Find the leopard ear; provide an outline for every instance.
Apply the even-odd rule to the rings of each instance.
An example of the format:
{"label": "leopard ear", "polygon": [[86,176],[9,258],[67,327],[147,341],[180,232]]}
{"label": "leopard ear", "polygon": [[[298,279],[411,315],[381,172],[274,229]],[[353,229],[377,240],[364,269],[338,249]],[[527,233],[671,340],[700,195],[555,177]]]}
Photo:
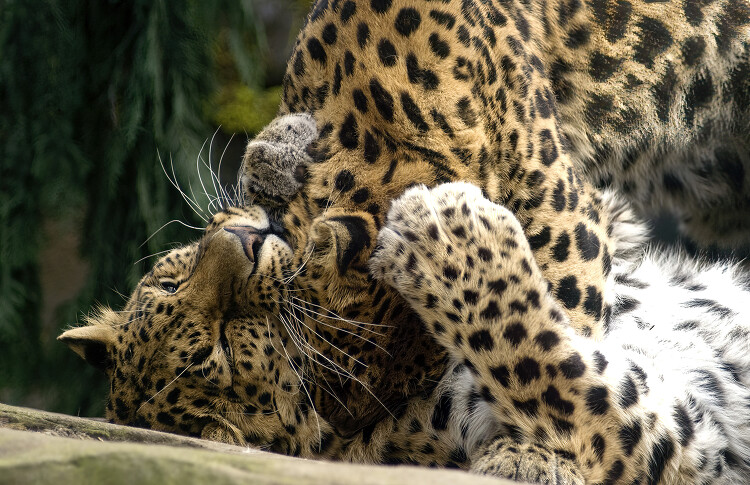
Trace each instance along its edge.
{"label": "leopard ear", "polygon": [[71,329],[66,331],[57,338],[66,344],[89,364],[98,369],[107,372],[112,368],[114,361],[113,357],[115,344],[115,328],[111,319],[117,315],[114,311],[107,309],[99,312],[98,316],[88,320],[88,325]]}

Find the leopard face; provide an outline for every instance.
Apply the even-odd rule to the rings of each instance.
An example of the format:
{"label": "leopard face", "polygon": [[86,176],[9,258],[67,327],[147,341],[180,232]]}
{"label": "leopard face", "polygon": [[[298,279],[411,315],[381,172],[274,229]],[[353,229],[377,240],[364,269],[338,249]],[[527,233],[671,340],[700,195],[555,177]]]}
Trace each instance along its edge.
{"label": "leopard face", "polygon": [[167,254],[142,278],[122,311],[103,310],[85,326],[67,332],[60,337],[90,362],[106,371],[111,383],[106,413],[110,421],[240,443],[252,442],[269,447],[273,438],[305,423],[307,415],[300,401],[302,393],[300,375],[305,364],[297,348],[289,343],[290,333],[284,327],[283,301],[289,299],[287,281],[291,272],[292,251],[283,238],[283,231],[258,207],[229,208],[213,217],[200,240]]}

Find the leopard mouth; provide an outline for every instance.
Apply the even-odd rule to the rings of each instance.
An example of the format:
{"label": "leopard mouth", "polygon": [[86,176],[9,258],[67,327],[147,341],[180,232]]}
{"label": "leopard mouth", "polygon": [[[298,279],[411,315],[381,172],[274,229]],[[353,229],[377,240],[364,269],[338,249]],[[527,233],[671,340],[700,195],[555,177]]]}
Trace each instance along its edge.
{"label": "leopard mouth", "polygon": [[235,367],[233,348],[226,333],[227,323],[223,321],[220,326],[218,338],[213,345],[208,345],[199,349],[192,353],[190,357],[189,364],[200,367],[206,365],[213,357],[215,349],[225,358],[230,371],[233,375]]}
{"label": "leopard mouth", "polygon": [[234,358],[233,353],[233,349],[230,343],[226,333],[226,329],[227,325],[226,322],[222,322],[220,329],[219,339],[218,344],[227,361],[227,364],[229,368],[230,374],[234,374],[235,368]]}

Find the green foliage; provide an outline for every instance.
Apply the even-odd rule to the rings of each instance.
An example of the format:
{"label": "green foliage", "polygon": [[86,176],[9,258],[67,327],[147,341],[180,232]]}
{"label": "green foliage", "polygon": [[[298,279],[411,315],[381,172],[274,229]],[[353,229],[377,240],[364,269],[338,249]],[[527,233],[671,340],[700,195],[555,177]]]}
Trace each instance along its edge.
{"label": "green foliage", "polygon": [[[196,159],[207,136],[213,131],[206,121],[204,104],[216,90],[213,65],[217,49],[216,38],[225,38],[241,80],[258,86],[263,80],[263,70],[254,67],[262,46],[251,0],[204,2],[200,0],[135,0],[128,2],[86,0],[0,1],[0,231],[0,392],[3,399],[25,404],[28,395],[43,392],[51,396],[48,407],[63,412],[101,413],[104,381],[43,332],[39,321],[41,300],[38,271],[43,222],[49,218],[75,222],[77,214],[84,213],[80,248],[92,271],[81,296],[60,314],[60,328],[79,321],[80,310],[99,302],[117,307],[123,303],[117,289],[127,294],[149,263],[132,263],[196,235],[178,223],[161,226],[174,218],[199,227],[203,223],[186,209],[178,192],[171,187],[156,154],[168,165],[173,162],[181,186],[198,188]],[[199,203],[205,207],[208,199],[201,194]]]}
{"label": "green foliage", "polygon": [[216,107],[212,114],[213,120],[225,130],[229,132],[240,132],[257,133],[275,116],[280,102],[281,90],[280,86],[266,89],[255,89],[240,83],[226,86],[216,95],[216,101],[211,105]]}

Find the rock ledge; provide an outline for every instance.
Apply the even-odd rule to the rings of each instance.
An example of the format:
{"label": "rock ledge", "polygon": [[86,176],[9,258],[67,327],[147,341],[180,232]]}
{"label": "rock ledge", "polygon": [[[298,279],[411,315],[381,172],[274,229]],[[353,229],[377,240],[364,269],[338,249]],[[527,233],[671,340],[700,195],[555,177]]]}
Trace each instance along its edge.
{"label": "rock ledge", "polygon": [[256,450],[152,431],[110,424],[99,420],[74,417],[0,404],[0,482],[11,484],[34,483],[77,484],[171,484],[208,483],[212,485],[227,484],[349,484],[378,485],[427,483],[431,485],[445,484],[468,485],[494,484],[498,485],[515,483],[451,470],[435,470],[409,466],[370,466],[299,459]]}

